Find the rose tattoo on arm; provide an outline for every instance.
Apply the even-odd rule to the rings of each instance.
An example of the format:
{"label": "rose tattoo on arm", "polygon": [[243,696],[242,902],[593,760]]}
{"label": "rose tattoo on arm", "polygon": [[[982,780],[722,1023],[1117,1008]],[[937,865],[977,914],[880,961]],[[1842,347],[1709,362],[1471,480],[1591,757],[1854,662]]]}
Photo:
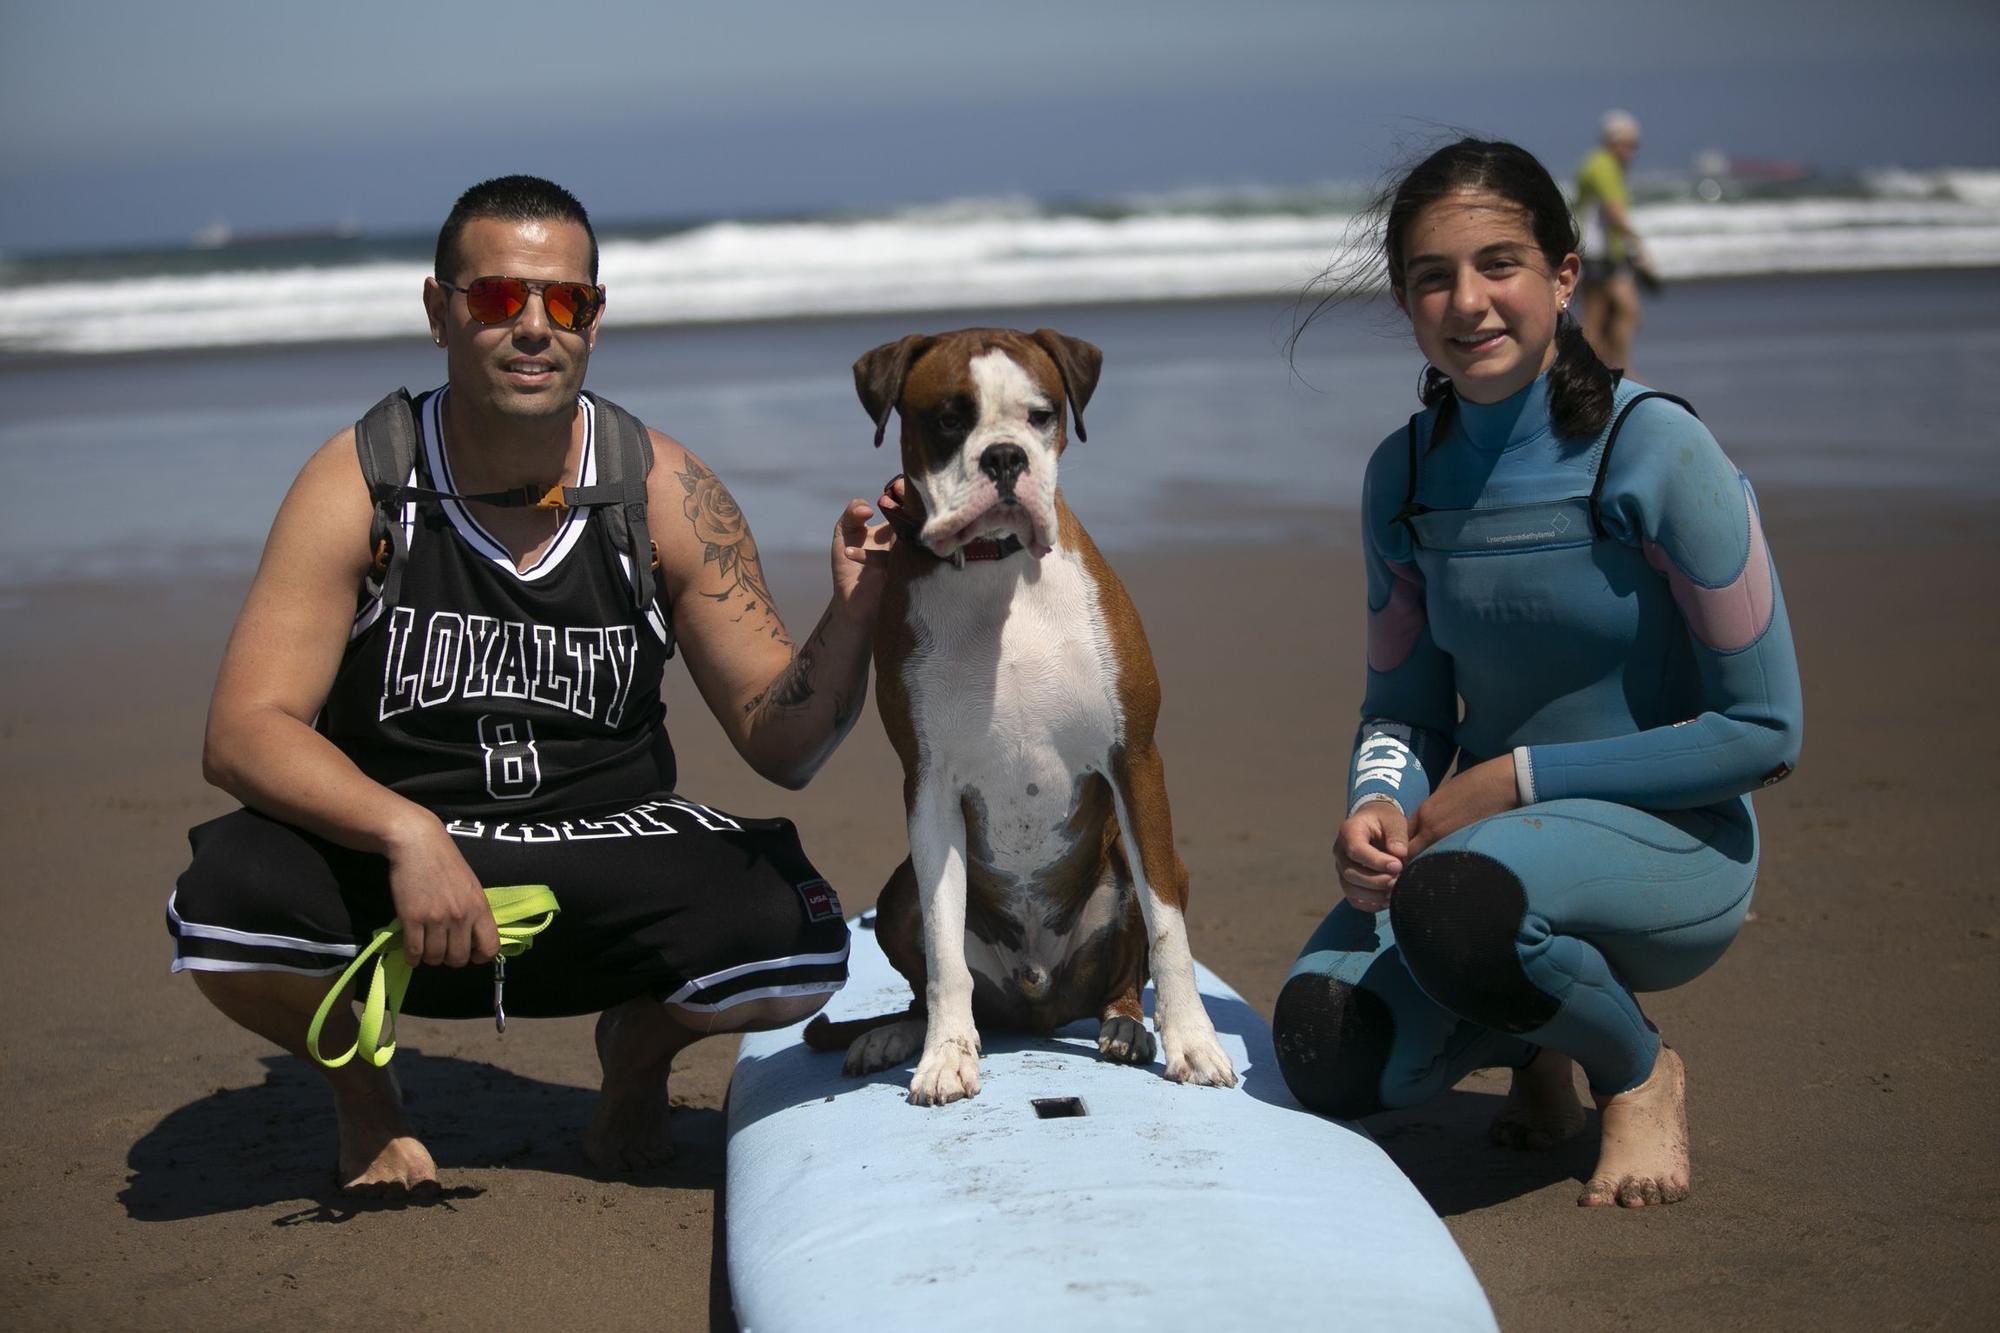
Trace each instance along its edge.
{"label": "rose tattoo on arm", "polygon": [[686,457],[683,471],[676,474],[684,490],[683,511],[704,547],[704,565],[714,565],[720,580],[720,592],[701,591],[701,595],[722,602],[740,593],[745,597],[744,613],[765,610],[773,637],[782,637],[783,632],[774,610],[756,546],[737,503],[717,476],[690,455]]}

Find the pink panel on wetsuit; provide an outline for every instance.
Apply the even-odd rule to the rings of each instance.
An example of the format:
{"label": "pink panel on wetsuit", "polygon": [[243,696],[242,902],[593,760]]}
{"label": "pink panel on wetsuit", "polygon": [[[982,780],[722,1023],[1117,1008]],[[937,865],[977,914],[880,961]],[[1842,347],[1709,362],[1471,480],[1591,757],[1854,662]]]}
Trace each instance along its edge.
{"label": "pink panel on wetsuit", "polygon": [[1767,548],[1757,513],[1747,497],[1749,548],[1742,571],[1730,584],[1714,588],[1702,586],[1683,573],[1660,544],[1648,541],[1642,545],[1647,562],[1666,576],[1676,602],[1697,639],[1716,651],[1733,652],[1749,647],[1765,632],[1774,612],[1774,587]]}
{"label": "pink panel on wetsuit", "polygon": [[1393,670],[1407,660],[1424,628],[1425,614],[1420,576],[1415,565],[1393,562],[1385,562],[1395,578],[1388,600],[1380,610],[1371,610],[1368,617],[1367,638],[1367,658],[1369,667],[1379,673]]}

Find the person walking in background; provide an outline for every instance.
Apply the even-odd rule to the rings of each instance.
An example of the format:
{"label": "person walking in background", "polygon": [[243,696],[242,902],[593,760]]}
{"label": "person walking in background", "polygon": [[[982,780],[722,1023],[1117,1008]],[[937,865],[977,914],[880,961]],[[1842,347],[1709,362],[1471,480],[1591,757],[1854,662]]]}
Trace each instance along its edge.
{"label": "person walking in background", "polygon": [[1621,370],[1630,368],[1631,343],[1641,321],[1639,284],[1658,285],[1642,241],[1632,226],[1626,172],[1641,142],[1639,122],[1630,112],[1613,109],[1602,116],[1600,145],[1580,163],[1576,181],[1575,211],[1582,223],[1581,323],[1584,334],[1604,364]]}
{"label": "person walking in background", "polygon": [[1539,162],[1515,144],[1466,139],[1439,150],[1408,173],[1389,198],[1381,249],[1390,288],[1426,360],[1421,411],[1383,440],[1366,469],[1363,516],[1368,605],[1366,687],[1333,856],[1342,900],[1307,941],[1277,1000],[1272,1026],[1282,1076],[1304,1106],[1343,1118],[1422,1103],[1477,1068],[1512,1067],[1514,1086],[1491,1131],[1499,1143],[1548,1148],[1585,1126],[1571,1065],[1581,1065],[1601,1113],[1599,1158],[1578,1203],[1635,1207],[1675,1202],[1690,1188],[1682,1061],[1647,1019],[1634,993],[1682,986],[1719,960],[1746,919],[1759,845],[1748,793],[1788,776],[1798,757],[1803,709],[1792,635],[1750,487],[1687,405],[1619,379],[1593,352],[1566,311],[1580,272],[1573,219],[1558,186]]}

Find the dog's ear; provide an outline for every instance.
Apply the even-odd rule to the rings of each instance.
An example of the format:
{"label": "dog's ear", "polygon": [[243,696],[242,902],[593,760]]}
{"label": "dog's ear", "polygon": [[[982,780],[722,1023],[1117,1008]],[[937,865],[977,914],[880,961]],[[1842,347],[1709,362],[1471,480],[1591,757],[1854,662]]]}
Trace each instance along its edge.
{"label": "dog's ear", "polygon": [[882,445],[889,418],[899,399],[902,386],[910,364],[933,340],[929,335],[911,334],[896,342],[879,346],[858,359],[853,366],[855,387],[862,405],[875,425],[874,445]]}
{"label": "dog's ear", "polygon": [[1039,328],[1031,336],[1050,356],[1061,376],[1074,420],[1076,437],[1080,442],[1087,441],[1082,412],[1093,393],[1098,381],[1103,359],[1100,349],[1089,343],[1047,328]]}

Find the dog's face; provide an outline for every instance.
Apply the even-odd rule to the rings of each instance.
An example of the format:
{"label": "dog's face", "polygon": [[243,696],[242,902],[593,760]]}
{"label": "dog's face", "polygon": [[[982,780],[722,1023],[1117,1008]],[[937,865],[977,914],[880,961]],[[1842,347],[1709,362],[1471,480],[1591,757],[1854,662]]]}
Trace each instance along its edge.
{"label": "dog's face", "polygon": [[1096,347],[1045,328],[1030,334],[1000,329],[968,329],[936,336],[914,335],[873,350],[854,364],[855,383],[864,407],[877,424],[876,442],[879,446],[892,408],[901,416],[902,467],[924,516],[920,539],[936,555],[947,559],[972,540],[1016,536],[1038,558],[1053,549],[1056,538],[1057,462],[1067,442],[1065,406],[1075,415],[1079,441],[1085,438],[1081,412],[1095,387],[1102,358]]}

